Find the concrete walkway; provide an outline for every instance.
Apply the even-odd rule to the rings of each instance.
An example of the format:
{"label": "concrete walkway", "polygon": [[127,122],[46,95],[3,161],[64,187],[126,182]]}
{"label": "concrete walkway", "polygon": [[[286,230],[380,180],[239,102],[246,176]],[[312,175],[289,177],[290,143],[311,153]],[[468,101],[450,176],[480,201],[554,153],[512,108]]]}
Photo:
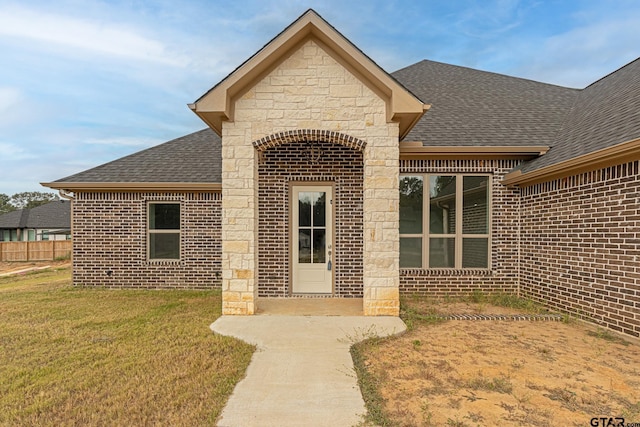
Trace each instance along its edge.
{"label": "concrete walkway", "polygon": [[246,376],[236,387],[218,421],[219,427],[284,426],[352,426],[359,423],[366,411],[358,385],[349,350],[353,343],[374,336],[386,336],[404,332],[407,326],[397,317],[334,316],[257,315],[253,316],[221,316],[210,327],[216,333],[241,339],[258,347],[248,368]]}

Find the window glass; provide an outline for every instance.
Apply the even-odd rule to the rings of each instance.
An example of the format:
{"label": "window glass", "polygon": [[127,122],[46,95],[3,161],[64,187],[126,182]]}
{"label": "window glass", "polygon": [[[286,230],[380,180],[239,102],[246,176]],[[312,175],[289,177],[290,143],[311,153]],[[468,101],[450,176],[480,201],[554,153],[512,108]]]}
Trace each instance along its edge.
{"label": "window glass", "polygon": [[429,268],[455,268],[455,238],[430,238],[429,243]]}
{"label": "window glass", "polygon": [[400,268],[422,268],[422,238],[400,238]]}
{"label": "window glass", "polygon": [[463,241],[462,268],[486,268],[488,265],[488,238],[464,238]]}
{"label": "window glass", "polygon": [[[417,174],[400,177],[399,189],[400,219],[399,223],[400,239],[400,268],[488,268],[490,263],[490,193],[491,175],[471,175],[457,174],[441,175]],[[423,183],[428,186],[428,198],[424,197]],[[427,230],[423,229],[423,224],[427,224]]]}
{"label": "window glass", "polygon": [[489,177],[485,176],[463,176],[463,234],[488,234],[488,219],[489,215],[488,202],[488,187]]}
{"label": "window glass", "polygon": [[456,176],[438,176],[432,175],[429,180],[430,192],[430,221],[429,232],[432,234],[452,234],[456,232],[455,228],[456,208]]}
{"label": "window glass", "polygon": [[420,176],[403,176],[400,180],[400,196],[399,200],[400,206],[400,233],[407,234],[415,234],[422,233],[423,215],[423,178]]}
{"label": "window glass", "polygon": [[149,230],[175,230],[180,229],[180,205],[176,203],[170,204],[151,204],[149,207]]}
{"label": "window glass", "polygon": [[151,259],[179,259],[179,240],[180,236],[179,233],[152,233],[150,236],[150,253],[149,255]]}

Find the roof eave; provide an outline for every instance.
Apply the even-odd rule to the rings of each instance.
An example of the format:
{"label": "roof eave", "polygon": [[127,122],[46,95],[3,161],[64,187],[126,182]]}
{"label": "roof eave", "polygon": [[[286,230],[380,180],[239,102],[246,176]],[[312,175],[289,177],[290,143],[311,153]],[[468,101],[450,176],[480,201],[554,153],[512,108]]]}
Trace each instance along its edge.
{"label": "roof eave", "polygon": [[507,186],[524,185],[522,184],[530,185],[551,180],[581,173],[587,171],[633,161],[640,160],[640,138],[638,138],[599,150],[577,157],[524,173],[519,169],[509,173],[503,179],[502,183]]}
{"label": "roof eave", "polygon": [[156,191],[177,192],[181,191],[210,192],[221,192],[222,188],[222,183],[184,182],[84,182],[57,182],[41,183],[43,186],[54,189],[75,192],[99,191],[100,192],[133,192]]}
{"label": "roof eave", "polygon": [[400,157],[406,159],[448,158],[513,158],[530,159],[538,157],[544,154],[549,150],[549,146],[423,146],[422,142],[418,141],[400,142]]}

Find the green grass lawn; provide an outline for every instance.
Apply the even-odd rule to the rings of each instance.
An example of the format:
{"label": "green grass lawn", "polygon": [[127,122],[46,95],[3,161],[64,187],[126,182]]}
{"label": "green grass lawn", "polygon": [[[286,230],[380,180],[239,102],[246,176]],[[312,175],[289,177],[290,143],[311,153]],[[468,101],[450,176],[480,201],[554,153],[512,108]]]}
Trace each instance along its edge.
{"label": "green grass lawn", "polygon": [[0,279],[0,425],[213,425],[237,382],[241,380],[255,348],[235,339],[214,335],[208,327],[220,314],[220,293],[216,291],[149,291],[73,288],[68,268]]}

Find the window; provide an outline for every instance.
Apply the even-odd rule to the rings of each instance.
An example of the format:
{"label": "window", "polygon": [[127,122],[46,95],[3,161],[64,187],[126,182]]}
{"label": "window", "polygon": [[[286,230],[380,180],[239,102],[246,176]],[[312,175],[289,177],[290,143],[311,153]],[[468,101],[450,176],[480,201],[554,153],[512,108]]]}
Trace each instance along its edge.
{"label": "window", "polygon": [[489,268],[490,239],[489,224],[490,175],[468,175],[452,174],[450,175],[409,175],[400,177],[400,268]]}
{"label": "window", "polygon": [[171,259],[180,259],[180,203],[150,203],[148,207],[148,255],[149,259],[160,260]]}

